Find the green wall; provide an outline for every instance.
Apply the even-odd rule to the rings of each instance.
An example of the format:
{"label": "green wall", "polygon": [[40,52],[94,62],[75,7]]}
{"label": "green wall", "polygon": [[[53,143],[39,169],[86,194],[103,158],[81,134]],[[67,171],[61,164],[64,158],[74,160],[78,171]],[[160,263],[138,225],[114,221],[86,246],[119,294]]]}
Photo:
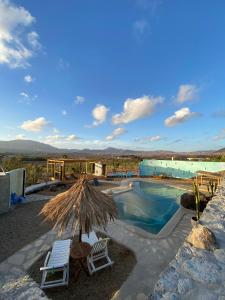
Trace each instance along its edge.
{"label": "green wall", "polygon": [[211,162],[191,161],[187,161],[165,160],[152,160],[144,159],[140,164],[139,166],[140,170],[140,175],[142,176],[146,176],[166,174],[166,175],[177,178],[191,178],[195,176],[196,176],[196,172],[202,170],[200,171],[216,172],[220,171],[225,170],[225,163],[223,162]]}

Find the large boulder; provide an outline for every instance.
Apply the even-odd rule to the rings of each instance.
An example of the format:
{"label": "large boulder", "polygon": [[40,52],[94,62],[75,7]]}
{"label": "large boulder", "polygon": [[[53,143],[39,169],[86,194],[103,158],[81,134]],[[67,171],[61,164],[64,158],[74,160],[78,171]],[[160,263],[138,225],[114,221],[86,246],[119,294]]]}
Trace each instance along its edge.
{"label": "large boulder", "polygon": [[[193,193],[189,193],[187,192],[183,194],[182,194],[180,198],[180,204],[185,208],[193,210],[196,210],[196,206],[195,197]],[[208,202],[208,200],[204,194],[200,193],[200,211],[202,212],[205,208]]]}
{"label": "large boulder", "polygon": [[216,240],[214,235],[212,231],[200,224],[196,224],[195,228],[194,226],[191,232],[187,238],[187,242],[189,243],[193,246],[200,249],[210,250],[214,251],[217,247]]}

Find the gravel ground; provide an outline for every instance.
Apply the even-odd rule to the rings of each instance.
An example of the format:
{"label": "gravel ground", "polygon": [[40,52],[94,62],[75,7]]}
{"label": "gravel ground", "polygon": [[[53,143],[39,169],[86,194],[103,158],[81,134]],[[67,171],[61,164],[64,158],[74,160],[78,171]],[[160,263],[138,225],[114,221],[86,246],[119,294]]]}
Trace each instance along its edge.
{"label": "gravel ground", "polygon": [[[91,276],[86,275],[83,270],[80,272],[79,276],[75,275],[77,270],[79,267],[78,262],[71,259],[70,264],[70,276],[68,288],[64,287],[53,288],[45,290],[46,295],[53,300],[59,300],[64,299],[71,300],[75,299],[84,300],[108,300],[112,298],[115,293],[119,290],[122,284],[127,278],[131,272],[136,263],[136,258],[133,252],[124,246],[112,240],[111,240],[108,247],[109,251],[109,255],[114,262],[112,268],[109,267],[102,270]],[[39,284],[40,284],[41,277],[40,268],[43,264],[46,254],[38,260],[31,268],[28,272],[31,277]],[[98,236],[102,236],[100,233]]]}
{"label": "gravel ground", "polygon": [[[36,201],[34,202],[26,203],[18,205],[11,211],[7,213],[0,215],[0,262],[4,261],[7,258],[23,247],[30,243],[51,229],[51,225],[43,222],[43,218],[38,215],[46,201]],[[71,186],[66,187],[61,187],[54,192],[49,191],[49,189],[44,190],[38,193],[44,195],[51,195],[53,196],[64,191]],[[112,187],[115,187],[115,185],[108,183],[100,183],[99,187],[94,187],[99,191]],[[36,192],[35,195],[39,195]]]}
{"label": "gravel ground", "polygon": [[38,238],[45,233],[51,229],[50,224],[42,223],[43,218],[38,215],[41,209],[45,203],[45,201],[38,201],[31,203],[21,204],[11,211],[7,213],[0,215],[0,242],[1,246],[0,249],[0,262],[4,260],[26,245]]}

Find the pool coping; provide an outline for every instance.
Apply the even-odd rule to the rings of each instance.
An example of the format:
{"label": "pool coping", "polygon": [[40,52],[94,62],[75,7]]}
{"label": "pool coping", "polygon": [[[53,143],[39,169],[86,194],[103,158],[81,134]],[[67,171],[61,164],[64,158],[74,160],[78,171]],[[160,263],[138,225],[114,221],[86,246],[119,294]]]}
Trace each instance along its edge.
{"label": "pool coping", "polygon": [[[193,211],[185,208],[180,205],[178,209],[174,214],[158,233],[156,234],[151,233],[145,230],[134,225],[129,224],[122,220],[116,219],[115,222],[119,225],[125,226],[127,230],[128,230],[144,238],[151,239],[162,239],[168,237],[173,232],[177,225],[184,215],[189,214],[193,214]],[[102,191],[102,192],[107,194],[113,197],[114,196],[130,191],[133,189],[129,184],[135,181],[138,181],[151,182],[155,183],[155,181],[150,179],[136,178],[132,178],[130,179],[126,179],[121,181],[120,185],[121,186],[112,188]],[[160,183],[162,184],[171,187],[186,191],[188,191],[188,190],[184,188],[178,187],[164,183]]]}

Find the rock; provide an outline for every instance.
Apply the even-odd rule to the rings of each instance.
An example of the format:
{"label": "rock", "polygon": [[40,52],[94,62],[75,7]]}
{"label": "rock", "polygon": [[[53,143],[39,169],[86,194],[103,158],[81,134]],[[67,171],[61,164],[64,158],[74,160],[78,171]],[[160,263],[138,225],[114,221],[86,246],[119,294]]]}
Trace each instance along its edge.
{"label": "rock", "polygon": [[183,279],[179,279],[178,284],[178,290],[179,294],[184,295],[192,289],[193,285],[193,281],[191,279],[187,278]]}
{"label": "rock", "polygon": [[171,292],[175,292],[177,289],[177,284],[179,279],[179,275],[173,267],[168,267],[164,272],[162,276],[158,282],[156,283],[154,292],[157,292],[161,294],[165,293],[166,291]]}
{"label": "rock", "polygon": [[178,294],[169,292],[168,292],[164,294],[162,299],[165,300],[180,300],[181,298]]}
{"label": "rock", "polygon": [[221,267],[217,264],[198,257],[193,257],[192,259],[187,261],[183,263],[182,268],[193,280],[198,282],[208,287],[214,288],[218,288],[221,283]]}
{"label": "rock", "polygon": [[201,249],[212,250],[212,251],[216,249],[217,247],[215,237],[212,231],[200,224],[197,224],[192,230],[186,240],[188,242],[195,247]]}
{"label": "rock", "polygon": [[216,249],[214,252],[214,254],[216,258],[220,263],[225,264],[225,249]]}
{"label": "rock", "polygon": [[[193,193],[185,193],[181,195],[180,200],[180,204],[185,208],[193,210],[197,210],[196,209],[195,197]],[[200,194],[200,211],[202,212],[205,208],[208,202],[205,195],[201,193]]]}

